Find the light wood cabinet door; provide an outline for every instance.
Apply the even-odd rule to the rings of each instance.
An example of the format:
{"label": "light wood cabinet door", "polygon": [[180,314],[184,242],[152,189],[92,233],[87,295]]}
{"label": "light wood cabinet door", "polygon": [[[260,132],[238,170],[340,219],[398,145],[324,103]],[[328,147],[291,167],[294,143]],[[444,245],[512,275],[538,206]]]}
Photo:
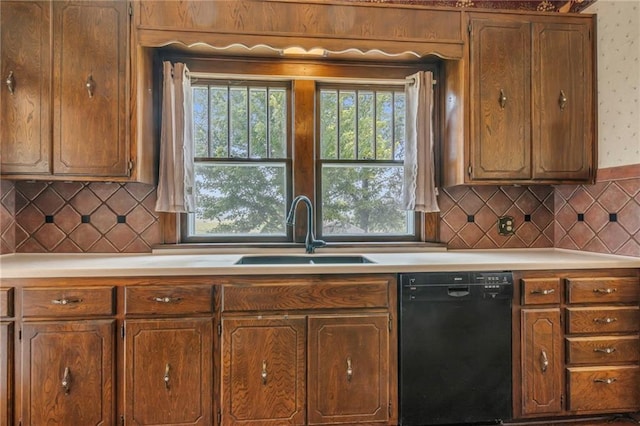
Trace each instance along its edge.
{"label": "light wood cabinet door", "polygon": [[126,89],[127,68],[128,10],[126,1],[54,1],[53,8],[53,174],[115,177],[128,175],[130,154],[127,134]]}
{"label": "light wood cabinet door", "polygon": [[489,19],[484,15],[478,18],[471,18],[470,51],[470,100],[471,122],[470,167],[469,174],[471,180],[529,179],[531,175],[530,160],[531,153],[530,82],[530,22],[520,20],[500,19],[493,16]]}
{"label": "light wood cabinet door", "polygon": [[0,322],[0,426],[9,426],[13,424],[13,346],[13,322]]}
{"label": "light wood cabinet door", "polygon": [[305,331],[306,323],[305,317],[289,317],[284,319],[232,318],[222,319],[222,425],[305,425],[306,375],[305,353],[306,337]]}
{"label": "light wood cabinet door", "polygon": [[213,332],[212,321],[209,317],[200,319],[190,319],[126,320],[125,325],[125,406],[127,424],[140,425],[212,425],[213,357]]}
{"label": "light wood cabinet door", "polygon": [[553,414],[562,412],[563,380],[562,367],[563,363],[562,346],[562,334],[559,307],[550,309],[522,309],[521,314],[521,326],[522,334],[521,338],[522,362],[522,413],[526,415],[539,414]]}
{"label": "light wood cabinet door", "polygon": [[533,159],[533,179],[589,180],[592,176],[594,138],[595,132],[594,120],[595,112],[594,98],[593,51],[590,30],[590,25],[569,23],[546,22],[533,24]]}
{"label": "light wood cabinet door", "polygon": [[25,322],[22,327],[22,372],[21,376],[22,396],[22,424],[29,425],[102,425],[106,426],[115,424],[115,398],[114,363],[116,358],[114,348],[115,320],[93,320],[88,321]]}
{"label": "light wood cabinet door", "polygon": [[2,84],[0,88],[0,153],[2,174],[21,173],[29,174],[50,173],[50,151],[51,147],[50,128],[50,68],[51,64],[50,35],[50,15],[51,3],[32,1],[1,1],[0,7],[0,73]]}
{"label": "light wood cabinet door", "polygon": [[308,356],[309,361],[308,406],[308,424],[383,422],[389,419],[390,387],[388,370],[389,352],[389,314],[369,314],[338,317],[310,316],[308,326],[309,333]]}

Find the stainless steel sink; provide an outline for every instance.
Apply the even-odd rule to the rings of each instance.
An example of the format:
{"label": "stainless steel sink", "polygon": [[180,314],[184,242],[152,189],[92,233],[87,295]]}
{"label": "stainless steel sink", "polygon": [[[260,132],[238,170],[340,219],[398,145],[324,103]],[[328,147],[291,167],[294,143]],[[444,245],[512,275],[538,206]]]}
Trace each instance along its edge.
{"label": "stainless steel sink", "polygon": [[276,265],[299,264],[361,264],[376,263],[365,257],[360,255],[248,255],[240,258],[235,264],[256,265]]}

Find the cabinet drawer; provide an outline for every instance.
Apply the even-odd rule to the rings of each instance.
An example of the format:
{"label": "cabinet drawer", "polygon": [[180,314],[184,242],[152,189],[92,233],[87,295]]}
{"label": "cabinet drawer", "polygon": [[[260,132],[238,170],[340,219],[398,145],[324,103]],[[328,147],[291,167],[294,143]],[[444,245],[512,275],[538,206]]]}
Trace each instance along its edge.
{"label": "cabinet drawer", "polygon": [[388,308],[388,291],[389,281],[385,279],[370,279],[357,282],[351,281],[339,281],[325,282],[308,279],[284,284],[272,283],[255,283],[247,285],[234,284],[224,285],[222,300],[223,311],[253,311],[294,310],[336,308]]}
{"label": "cabinet drawer", "polygon": [[568,375],[567,379],[569,387],[568,409],[572,411],[594,411],[603,410],[613,412],[617,410],[629,411],[638,409],[640,405],[640,367],[636,366],[604,367],[580,367],[568,368]]}
{"label": "cabinet drawer", "polygon": [[634,277],[597,277],[595,278],[575,278],[567,279],[567,283],[568,303],[630,303],[637,302],[640,298],[640,286],[639,279]]}
{"label": "cabinet drawer", "polygon": [[208,313],[212,311],[213,291],[212,286],[206,285],[196,285],[192,286],[151,286],[129,287],[125,287],[125,314],[156,314],[160,315],[169,314],[181,314]]}
{"label": "cabinet drawer", "polygon": [[640,327],[640,308],[636,307],[602,307],[598,308],[586,307],[571,307],[567,309],[567,328],[569,333],[600,333],[623,332],[636,332]]}
{"label": "cabinet drawer", "polygon": [[63,316],[89,316],[114,315],[114,287],[109,286],[101,287],[73,288],[25,288],[22,292],[22,317]]}
{"label": "cabinet drawer", "polygon": [[0,317],[12,317],[14,309],[13,308],[13,288],[0,288]]}
{"label": "cabinet drawer", "polygon": [[567,337],[566,343],[567,362],[571,364],[595,364],[618,363],[626,362],[629,363],[637,363],[640,359],[640,340],[637,334],[633,336],[581,337]]}
{"label": "cabinet drawer", "polygon": [[527,305],[542,304],[560,304],[560,278],[528,278],[526,279],[522,279],[522,294],[523,304]]}

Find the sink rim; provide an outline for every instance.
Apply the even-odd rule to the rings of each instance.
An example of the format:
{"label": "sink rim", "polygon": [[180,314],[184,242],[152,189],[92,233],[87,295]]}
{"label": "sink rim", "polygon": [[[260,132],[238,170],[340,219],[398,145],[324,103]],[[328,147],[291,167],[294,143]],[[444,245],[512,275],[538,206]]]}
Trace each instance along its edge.
{"label": "sink rim", "polygon": [[241,256],[233,265],[267,265],[353,265],[376,264],[371,259],[363,255],[357,254],[331,255],[333,254],[250,254]]}

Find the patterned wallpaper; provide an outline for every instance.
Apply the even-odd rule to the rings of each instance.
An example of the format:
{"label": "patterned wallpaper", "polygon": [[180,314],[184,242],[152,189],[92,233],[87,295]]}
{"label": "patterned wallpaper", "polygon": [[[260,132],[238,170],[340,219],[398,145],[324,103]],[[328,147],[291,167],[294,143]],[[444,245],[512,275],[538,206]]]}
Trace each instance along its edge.
{"label": "patterned wallpaper", "polygon": [[599,0],[586,11],[597,14],[598,56],[598,113],[599,167],[603,168],[631,164],[640,164],[640,0]]}

